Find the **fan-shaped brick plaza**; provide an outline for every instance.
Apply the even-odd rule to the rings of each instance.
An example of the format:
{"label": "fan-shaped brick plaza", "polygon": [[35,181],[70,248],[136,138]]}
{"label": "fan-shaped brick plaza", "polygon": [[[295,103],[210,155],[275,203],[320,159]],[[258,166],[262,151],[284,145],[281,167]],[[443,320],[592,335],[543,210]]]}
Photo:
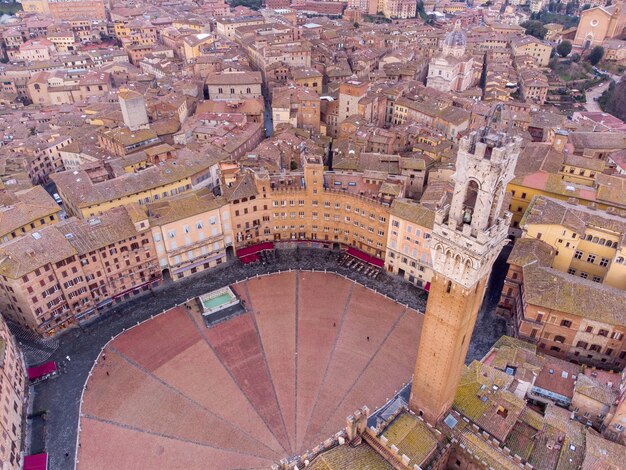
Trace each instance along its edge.
{"label": "fan-shaped brick plaza", "polygon": [[246,312],[208,328],[197,310],[178,307],[120,335],[105,347],[87,384],[81,411],[78,457],[78,468],[123,468],[128,469],[151,468],[185,469],[226,468],[265,468],[285,457],[311,449],[343,427],[347,416],[365,404],[372,410],[380,406],[412,376],[422,322],[422,315],[340,276],[315,272],[289,272],[262,277],[233,285],[232,289],[244,302]]}

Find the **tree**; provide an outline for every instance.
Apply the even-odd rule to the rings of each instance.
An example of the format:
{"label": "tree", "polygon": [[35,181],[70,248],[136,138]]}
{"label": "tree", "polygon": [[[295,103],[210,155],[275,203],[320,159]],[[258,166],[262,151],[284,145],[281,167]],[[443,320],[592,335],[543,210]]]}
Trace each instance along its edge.
{"label": "tree", "polygon": [[541,21],[530,20],[520,24],[525,28],[525,33],[527,34],[543,40],[547,34],[547,30],[544,26]]}
{"label": "tree", "polygon": [[611,114],[622,120],[626,120],[626,80],[622,79],[618,84],[612,81],[608,88],[599,99],[598,102],[602,109],[602,110]]}
{"label": "tree", "polygon": [[230,0],[229,4],[232,7],[240,6],[244,6],[250,8],[254,10],[258,10],[260,9],[262,5],[262,1],[260,0]]}
{"label": "tree", "polygon": [[595,46],[588,55],[587,59],[590,64],[594,66],[598,64],[602,58],[604,54],[604,48],[601,46]]}
{"label": "tree", "polygon": [[557,46],[556,50],[558,54],[562,57],[567,57],[570,53],[572,49],[572,44],[570,41],[564,40]]}

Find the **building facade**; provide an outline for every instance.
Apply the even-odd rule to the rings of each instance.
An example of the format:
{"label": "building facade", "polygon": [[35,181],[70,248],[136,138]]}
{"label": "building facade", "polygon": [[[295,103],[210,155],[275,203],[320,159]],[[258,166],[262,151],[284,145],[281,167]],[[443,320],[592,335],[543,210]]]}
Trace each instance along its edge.
{"label": "building facade", "polygon": [[413,18],[417,15],[417,4],[416,0],[383,0],[382,11],[386,18],[398,18],[402,19]]}
{"label": "building facade", "polygon": [[48,4],[49,13],[53,18],[63,20],[89,19],[90,20],[107,20],[105,4],[104,0],[47,0]]}
{"label": "building facade", "polygon": [[16,470],[21,468],[21,460],[24,414],[26,405],[25,398],[27,388],[24,359],[16,341],[10,331],[4,318],[0,318],[0,402],[2,406],[0,410],[0,428],[2,432],[0,436],[0,468]]}
{"label": "building facade", "polygon": [[608,6],[599,6],[582,11],[573,44],[587,48],[602,44],[606,40],[619,37],[622,33],[626,24],[626,13],[624,9],[622,0],[614,3],[614,5]]}
{"label": "building facade", "polygon": [[209,99],[214,100],[230,100],[253,99],[262,98],[261,88],[262,86],[261,72],[237,72],[215,72],[208,75],[205,81],[208,91]]}
{"label": "building facade", "polygon": [[426,288],[433,276],[430,249],[431,235],[435,216],[435,212],[413,201],[406,199],[395,199],[391,205],[389,219],[390,217],[387,242],[387,249],[385,259],[385,270],[400,276],[412,284]]}
{"label": "building facade", "polygon": [[216,266],[226,261],[228,247],[233,247],[233,239],[229,204],[224,198],[217,198],[208,190],[202,190],[171,199],[147,205],[146,209],[150,219],[150,223],[160,268],[164,272],[164,276],[177,280]]}
{"label": "building facade", "polygon": [[79,321],[98,314],[100,310],[113,303],[150,288],[160,282],[160,277],[154,245],[147,215],[131,207],[111,210],[98,217],[87,220],[69,219],[31,234],[10,241],[0,247],[0,306],[5,314],[17,323],[42,335],[51,335]]}
{"label": "building facade", "polygon": [[536,238],[518,239],[508,259],[509,267],[498,307],[498,313],[510,319],[515,336],[538,345],[542,352],[563,359],[600,368],[621,370],[626,364],[626,319],[623,307],[626,295],[622,290],[559,270],[558,249]]}
{"label": "building facade", "polygon": [[626,246],[623,242],[626,232],[626,218],[617,210],[605,211],[547,197],[539,196],[532,200],[521,224],[524,231],[524,237],[534,238],[543,241],[555,249],[555,256],[550,267],[562,272],[626,291]]}

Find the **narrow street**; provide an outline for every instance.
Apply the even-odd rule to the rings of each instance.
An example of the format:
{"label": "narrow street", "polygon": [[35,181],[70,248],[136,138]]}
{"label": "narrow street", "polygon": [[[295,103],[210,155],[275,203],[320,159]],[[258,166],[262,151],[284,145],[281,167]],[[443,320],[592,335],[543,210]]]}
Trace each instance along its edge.
{"label": "narrow street", "polygon": [[[612,80],[607,80],[607,81],[586,91],[586,100],[585,107],[586,111],[593,112],[603,112],[599,105],[597,101],[596,101],[609,86]],[[614,75],[610,78],[617,83],[621,78],[619,75]]]}

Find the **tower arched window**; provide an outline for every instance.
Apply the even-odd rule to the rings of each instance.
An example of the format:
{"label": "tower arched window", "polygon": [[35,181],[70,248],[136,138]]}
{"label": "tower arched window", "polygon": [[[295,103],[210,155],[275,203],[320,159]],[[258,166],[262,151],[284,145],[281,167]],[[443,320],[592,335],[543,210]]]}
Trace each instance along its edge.
{"label": "tower arched window", "polygon": [[469,224],[471,223],[473,213],[474,213],[476,203],[478,196],[479,187],[478,183],[474,180],[470,180],[467,186],[463,206],[463,222]]}

